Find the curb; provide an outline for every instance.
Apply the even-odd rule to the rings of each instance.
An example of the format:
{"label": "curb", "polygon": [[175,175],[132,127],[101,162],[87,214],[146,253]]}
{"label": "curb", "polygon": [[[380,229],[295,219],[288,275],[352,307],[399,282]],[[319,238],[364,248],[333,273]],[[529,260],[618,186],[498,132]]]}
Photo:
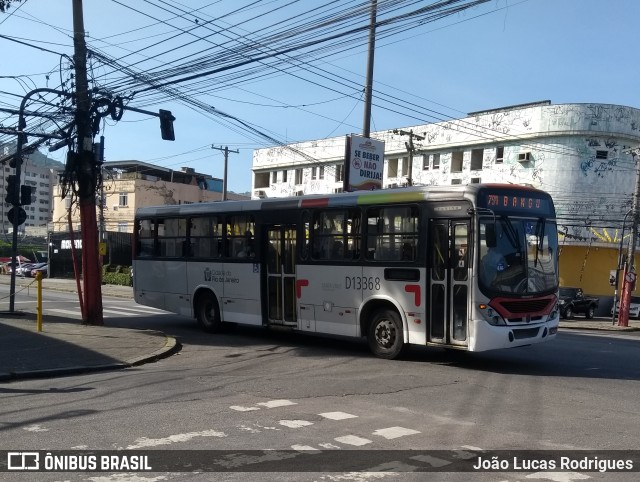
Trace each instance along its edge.
{"label": "curb", "polygon": [[19,371],[0,373],[0,382],[15,381],[19,380],[58,377],[94,372],[123,369],[154,362],[168,357],[180,351],[182,346],[175,338],[162,334],[165,338],[165,346],[150,354],[137,357],[127,361],[98,365],[77,366],[71,367],[51,369],[31,370]]}

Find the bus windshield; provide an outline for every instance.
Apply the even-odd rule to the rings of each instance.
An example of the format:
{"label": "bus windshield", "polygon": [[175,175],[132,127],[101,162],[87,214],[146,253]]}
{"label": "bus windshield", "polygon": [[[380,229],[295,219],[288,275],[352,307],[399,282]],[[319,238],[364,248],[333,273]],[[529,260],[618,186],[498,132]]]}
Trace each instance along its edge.
{"label": "bus windshield", "polygon": [[558,283],[557,246],[558,248],[557,229],[555,221],[542,218],[525,218],[503,215],[481,218],[479,226],[479,274],[480,288],[487,294],[494,295],[524,294],[541,294],[557,289]]}

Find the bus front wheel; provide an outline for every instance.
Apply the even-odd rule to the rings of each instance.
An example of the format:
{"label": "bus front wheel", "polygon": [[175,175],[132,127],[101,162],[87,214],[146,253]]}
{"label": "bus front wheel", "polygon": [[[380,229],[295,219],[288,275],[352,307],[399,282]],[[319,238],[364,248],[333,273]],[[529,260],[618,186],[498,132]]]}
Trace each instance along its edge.
{"label": "bus front wheel", "polygon": [[404,342],[402,322],[398,314],[392,310],[383,310],[375,313],[369,326],[367,339],[370,348],[374,355],[381,358],[390,359],[394,359],[398,357],[403,353],[405,346]]}
{"label": "bus front wheel", "polygon": [[197,298],[196,305],[196,317],[199,325],[205,332],[216,333],[222,331],[222,326],[220,317],[220,313],[217,301],[212,293],[203,293]]}

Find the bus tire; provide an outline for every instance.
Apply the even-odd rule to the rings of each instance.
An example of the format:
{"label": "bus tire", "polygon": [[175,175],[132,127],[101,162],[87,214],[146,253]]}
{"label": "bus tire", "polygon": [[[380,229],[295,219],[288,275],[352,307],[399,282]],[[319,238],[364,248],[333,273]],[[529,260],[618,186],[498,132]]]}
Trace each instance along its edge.
{"label": "bus tire", "polygon": [[393,359],[397,358],[403,353],[405,346],[404,341],[402,321],[396,311],[387,309],[387,310],[376,311],[369,326],[367,339],[371,352],[378,357],[386,359]]}
{"label": "bus tire", "polygon": [[199,325],[204,331],[211,333],[218,333],[222,331],[222,325],[218,303],[214,295],[208,291],[198,296],[195,308],[196,318]]}

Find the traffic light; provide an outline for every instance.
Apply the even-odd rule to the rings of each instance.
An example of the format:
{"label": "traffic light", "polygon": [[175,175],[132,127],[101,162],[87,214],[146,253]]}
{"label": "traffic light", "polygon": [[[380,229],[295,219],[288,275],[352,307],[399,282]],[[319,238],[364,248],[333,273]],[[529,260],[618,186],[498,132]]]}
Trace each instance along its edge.
{"label": "traffic light", "polygon": [[19,205],[20,200],[18,196],[18,178],[14,175],[7,176],[6,195],[5,200],[8,204],[15,205]]}
{"label": "traffic light", "polygon": [[21,185],[20,188],[20,204],[23,206],[30,205],[32,202],[32,186],[25,185]]}
{"label": "traffic light", "polygon": [[163,140],[167,140],[174,141],[175,137],[173,125],[175,118],[170,111],[161,109],[160,108],[159,113],[161,132],[161,136]]}

